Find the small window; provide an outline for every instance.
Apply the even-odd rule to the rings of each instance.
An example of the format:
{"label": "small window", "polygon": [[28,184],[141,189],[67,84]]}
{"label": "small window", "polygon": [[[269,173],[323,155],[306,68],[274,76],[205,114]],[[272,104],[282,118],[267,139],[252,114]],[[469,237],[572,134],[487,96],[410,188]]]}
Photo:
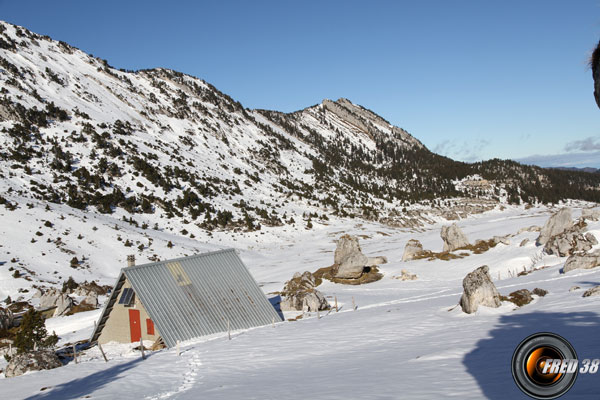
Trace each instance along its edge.
{"label": "small window", "polygon": [[122,304],[127,307],[132,305],[134,301],[134,292],[132,288],[124,288],[121,297],[118,304]]}
{"label": "small window", "polygon": [[146,319],[147,330],[147,334],[149,335],[153,335],[155,334],[153,321],[152,320],[148,318],[149,319]]}

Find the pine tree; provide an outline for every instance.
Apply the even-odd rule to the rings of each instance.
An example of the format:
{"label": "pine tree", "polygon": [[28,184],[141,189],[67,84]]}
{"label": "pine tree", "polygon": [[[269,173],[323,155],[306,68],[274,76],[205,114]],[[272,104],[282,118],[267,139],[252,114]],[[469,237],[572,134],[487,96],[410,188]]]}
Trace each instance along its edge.
{"label": "pine tree", "polygon": [[19,354],[32,351],[36,348],[46,348],[55,346],[58,341],[58,336],[54,333],[49,336],[45,327],[44,319],[41,313],[34,310],[35,309],[30,309],[24,316],[19,330],[15,338],[14,344]]}

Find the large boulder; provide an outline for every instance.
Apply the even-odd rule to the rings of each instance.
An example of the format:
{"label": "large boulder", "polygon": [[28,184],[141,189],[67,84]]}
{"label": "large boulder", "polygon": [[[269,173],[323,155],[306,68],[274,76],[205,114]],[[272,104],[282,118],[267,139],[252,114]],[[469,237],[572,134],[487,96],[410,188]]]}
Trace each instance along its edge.
{"label": "large boulder", "polygon": [[39,350],[23,354],[13,356],[5,369],[5,376],[8,378],[18,376],[30,371],[44,370],[56,368],[62,366],[62,364],[54,351],[48,350]]}
{"label": "large boulder", "polygon": [[386,257],[377,257],[369,258],[363,254],[359,245],[357,236],[343,235],[337,242],[337,246],[334,255],[334,264],[336,267],[336,273],[334,277],[344,279],[357,279],[361,277],[365,271],[365,267],[374,266],[387,262]]}
{"label": "large boulder", "polygon": [[447,226],[443,226],[441,230],[441,237],[444,243],[443,251],[452,251],[469,245],[469,241],[457,224],[453,223],[452,225]]}
{"label": "large boulder", "polygon": [[282,311],[316,311],[329,309],[329,305],[323,294],[316,289],[316,279],[312,273],[307,271],[302,274],[296,273],[293,278],[286,283],[280,295],[284,298],[280,303],[280,307]]}
{"label": "large boulder", "polygon": [[40,297],[39,308],[43,310],[55,307],[58,300],[62,293],[59,289],[54,288],[50,288],[44,292],[42,296]]}
{"label": "large boulder", "polygon": [[563,270],[564,273],[577,269],[591,269],[600,266],[600,250],[596,250],[595,252],[587,254],[576,254],[569,257],[566,261]]}
{"label": "large boulder", "polygon": [[542,228],[536,242],[539,245],[545,245],[551,238],[564,232],[568,230],[573,226],[573,222],[571,214],[571,209],[568,207],[564,207],[557,212],[552,215],[546,222]]}
{"label": "large boulder", "polygon": [[406,244],[402,258],[402,261],[407,261],[415,259],[419,255],[423,252],[423,247],[419,240],[414,239],[410,239]]}
{"label": "large boulder", "polygon": [[501,305],[500,296],[494,284],[491,279],[488,266],[485,265],[478,268],[464,277],[463,282],[463,287],[464,291],[460,301],[461,308],[466,313],[473,313],[477,311],[479,305],[496,308]]}
{"label": "large boulder", "polygon": [[58,299],[56,303],[56,308],[54,312],[53,317],[62,316],[67,314],[73,307],[74,306],[73,299],[66,294],[61,294]]}
{"label": "large boulder", "polygon": [[545,243],[544,248],[545,252],[549,254],[554,254],[563,257],[575,254],[588,252],[593,247],[595,239],[594,235],[585,235],[582,233],[586,225],[583,221],[579,221],[563,232],[552,237]]}
{"label": "large boulder", "polygon": [[600,285],[598,285],[585,291],[582,297],[586,297],[599,296],[600,294]]}

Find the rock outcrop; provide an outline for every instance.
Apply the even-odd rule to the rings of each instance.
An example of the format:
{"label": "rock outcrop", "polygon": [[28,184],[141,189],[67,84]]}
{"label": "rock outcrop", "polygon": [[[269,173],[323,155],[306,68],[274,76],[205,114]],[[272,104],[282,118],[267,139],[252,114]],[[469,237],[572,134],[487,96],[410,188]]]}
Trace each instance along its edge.
{"label": "rock outcrop", "polygon": [[316,289],[316,279],[312,273],[307,271],[302,274],[296,273],[293,278],[286,283],[281,294],[283,298],[280,304],[281,311],[316,311],[329,309],[329,305],[323,294]]}
{"label": "rock outcrop", "polygon": [[65,294],[61,294],[58,298],[56,302],[56,308],[54,312],[53,317],[61,316],[65,315],[73,308],[74,304],[73,299],[67,295]]}
{"label": "rock outcrop", "polygon": [[469,245],[469,241],[457,224],[453,223],[452,225],[447,226],[443,226],[441,230],[441,237],[444,243],[443,251],[448,251],[449,252]]}
{"label": "rock outcrop", "polygon": [[533,299],[532,294],[528,289],[520,289],[511,293],[510,293],[508,297],[503,299],[511,302],[520,307],[530,303]]}
{"label": "rock outcrop", "polygon": [[357,237],[348,235],[344,235],[337,241],[337,245],[334,256],[334,264],[336,268],[335,277],[343,279],[358,279],[366,272],[364,267],[371,267],[388,262],[386,258],[381,256],[371,258],[364,255],[361,250]]}
{"label": "rock outcrop", "polygon": [[54,288],[50,288],[44,292],[40,298],[39,308],[43,310],[55,307],[59,297],[63,294],[59,289]]}
{"label": "rock outcrop", "polygon": [[568,230],[573,226],[573,222],[571,214],[571,208],[565,207],[552,215],[546,222],[542,228],[536,242],[539,245],[545,245],[551,238],[560,234]]}
{"label": "rock outcrop", "polygon": [[54,351],[48,350],[40,350],[13,356],[5,369],[5,376],[8,378],[18,376],[30,371],[53,369],[62,366],[62,364]]}
{"label": "rock outcrop", "polygon": [[586,290],[582,296],[583,297],[589,297],[596,296],[600,295],[600,285],[599,285],[587,290]]}
{"label": "rock outcrop", "polygon": [[521,241],[519,246],[522,247],[523,247],[529,243],[529,239],[527,238],[526,238]]}
{"label": "rock outcrop", "polygon": [[563,273],[565,273],[577,269],[591,269],[600,266],[600,250],[595,250],[597,251],[587,254],[576,254],[569,257],[565,263],[563,269]]}
{"label": "rock outcrop", "polygon": [[402,261],[408,261],[412,260],[416,258],[423,253],[423,247],[419,240],[414,239],[410,239],[405,246],[404,252],[402,257]]}
{"label": "rock outcrop", "polygon": [[585,253],[591,249],[596,239],[592,234],[584,235],[583,231],[586,225],[582,220],[580,220],[565,231],[550,238],[546,243],[544,247],[545,252],[549,254],[554,254],[562,257],[577,254]]}
{"label": "rock outcrop", "polygon": [[466,313],[472,313],[476,312],[479,305],[496,308],[501,305],[500,296],[489,274],[489,269],[487,265],[483,265],[470,273],[463,279],[463,287],[464,291],[460,301],[461,308]]}

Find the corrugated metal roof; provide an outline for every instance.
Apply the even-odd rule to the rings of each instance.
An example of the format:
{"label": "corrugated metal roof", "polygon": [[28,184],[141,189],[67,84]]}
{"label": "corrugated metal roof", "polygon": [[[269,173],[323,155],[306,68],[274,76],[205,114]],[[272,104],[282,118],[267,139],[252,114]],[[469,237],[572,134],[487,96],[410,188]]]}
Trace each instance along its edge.
{"label": "corrugated metal roof", "polygon": [[[227,331],[229,323],[232,330],[242,329],[259,326],[281,321],[280,316],[268,300],[233,248],[182,258],[125,268],[121,271],[127,278],[161,335],[166,345],[170,347],[174,346],[177,340],[186,340],[197,337]],[[93,340],[98,338],[100,332],[94,332]]]}

